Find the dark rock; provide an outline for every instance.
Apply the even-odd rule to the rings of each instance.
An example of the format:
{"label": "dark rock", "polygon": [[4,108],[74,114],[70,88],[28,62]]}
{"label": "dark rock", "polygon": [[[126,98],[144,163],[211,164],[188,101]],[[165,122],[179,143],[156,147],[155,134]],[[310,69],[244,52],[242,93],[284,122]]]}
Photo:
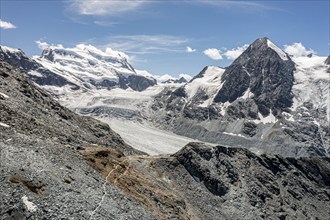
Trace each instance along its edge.
{"label": "dark rock", "polygon": [[287,60],[283,60],[274,50],[267,45],[268,38],[263,38],[257,40],[247,48],[247,50],[228,67],[222,77],[223,86],[217,94],[214,100],[216,102],[232,102],[242,95],[248,87],[254,95],[253,99],[257,105],[259,110],[264,116],[268,115],[270,110],[280,113],[281,112],[292,105],[292,94],[291,92],[294,80],[293,73],[295,69],[295,65],[287,55]]}
{"label": "dark rock", "polygon": [[148,88],[148,87],[156,85],[157,83],[155,79],[149,79],[145,77],[136,75],[131,75],[129,76],[128,77],[128,86],[130,87],[134,90],[138,91],[142,91]]}
{"label": "dark rock", "polygon": [[182,77],[178,79],[170,79],[163,82],[164,83],[166,84],[171,83],[178,83],[179,84],[189,82],[183,77]]}
{"label": "dark rock", "polygon": [[[298,159],[292,158],[286,158],[274,155],[256,155],[243,148],[229,148],[220,146],[212,147],[197,143],[190,143],[171,158],[157,159],[157,168],[168,174],[172,181],[177,185],[177,189],[184,198],[187,204],[195,210],[203,210],[207,204],[211,204],[213,208],[209,208],[206,212],[199,213],[197,219],[214,219],[214,216],[225,216],[220,219],[259,219],[298,218],[305,219],[314,218],[325,219],[324,216],[328,216],[330,188],[329,189],[330,165],[330,158],[318,157],[302,158]],[[303,210],[296,207],[304,207]]]}
{"label": "dark rock", "polygon": [[256,130],[257,126],[255,123],[251,122],[244,122],[242,132],[247,135],[251,137],[252,137],[256,134]]}
{"label": "dark rock", "polygon": [[325,61],[325,64],[330,65],[330,54]]}

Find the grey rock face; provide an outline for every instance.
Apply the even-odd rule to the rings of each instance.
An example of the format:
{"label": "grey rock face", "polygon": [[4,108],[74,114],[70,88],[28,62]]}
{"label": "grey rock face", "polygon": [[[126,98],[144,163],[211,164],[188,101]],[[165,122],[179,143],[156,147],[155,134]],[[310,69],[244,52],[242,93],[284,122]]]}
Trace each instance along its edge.
{"label": "grey rock face", "polygon": [[328,73],[330,73],[330,57],[329,55],[325,61],[325,64],[329,65],[328,69],[327,70]]}
{"label": "grey rock face", "polygon": [[163,82],[164,83],[177,83],[182,84],[180,83],[185,83],[188,81],[183,77],[182,77],[178,79],[173,80],[175,79],[170,79]]}
{"label": "grey rock face", "polygon": [[120,136],[111,130],[108,125],[91,118],[77,115],[57,103],[46,93],[35,86],[24,77],[21,72],[3,61],[0,61],[0,187],[0,213],[1,219],[114,219],[122,218],[133,219],[157,219],[142,205],[135,202],[125,194],[107,182],[104,176],[92,169],[79,152],[87,146],[93,146],[100,145],[112,150],[120,149],[121,155],[142,154],[124,143]]}
{"label": "grey rock face", "polygon": [[325,61],[325,64],[330,65],[330,57],[329,55]]}
{"label": "grey rock face", "polygon": [[276,115],[292,105],[293,101],[292,100],[293,97],[291,92],[294,80],[293,73],[295,69],[295,65],[287,55],[287,60],[283,60],[277,53],[276,51],[268,46],[268,38],[263,38],[257,40],[246,49],[241,56],[237,58],[226,70],[222,78],[223,85],[215,97],[214,101],[223,103],[227,101],[232,102],[243,95],[244,92],[249,88],[254,95],[252,99],[257,104],[258,108],[262,115],[267,116],[270,110]]}
{"label": "grey rock face", "polygon": [[131,75],[127,77],[128,85],[128,86],[132,88],[134,90],[138,91],[142,91],[146,89],[151,86],[156,85],[157,83],[155,79],[149,79],[145,77],[136,75]]}
{"label": "grey rock face", "polygon": [[304,158],[298,159],[269,155],[258,156],[245,149],[221,147],[223,146],[209,147],[196,143],[191,143],[170,158],[158,159],[157,164],[159,169],[165,169],[169,179],[176,182],[176,189],[185,200],[187,206],[194,210],[199,219],[308,219],[313,218],[326,219],[329,214],[330,202],[330,162],[329,158]]}

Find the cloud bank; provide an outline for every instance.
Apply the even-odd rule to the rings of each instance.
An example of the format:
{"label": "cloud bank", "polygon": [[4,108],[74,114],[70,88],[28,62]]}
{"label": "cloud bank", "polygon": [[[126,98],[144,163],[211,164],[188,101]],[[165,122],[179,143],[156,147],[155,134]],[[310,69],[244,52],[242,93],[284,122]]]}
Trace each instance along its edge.
{"label": "cloud bank", "polygon": [[313,50],[312,49],[308,50],[301,44],[303,43],[294,43],[291,45],[284,45],[284,51],[290,55],[294,56],[295,57],[300,57],[307,56],[312,54],[316,54],[317,53]]}

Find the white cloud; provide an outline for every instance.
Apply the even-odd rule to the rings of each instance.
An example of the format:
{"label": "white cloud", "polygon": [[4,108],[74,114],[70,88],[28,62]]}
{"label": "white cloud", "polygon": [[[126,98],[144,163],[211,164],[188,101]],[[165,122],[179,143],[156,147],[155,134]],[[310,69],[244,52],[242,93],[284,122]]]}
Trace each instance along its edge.
{"label": "white cloud", "polygon": [[154,77],[158,82],[162,82],[172,79],[170,80],[174,80],[176,79],[172,76],[168,74],[163,74],[165,75],[154,75]]}
{"label": "white cloud", "polygon": [[37,45],[39,49],[43,50],[49,47],[50,45],[46,42],[40,41],[42,40],[38,40],[34,42],[37,44]]}
{"label": "white cloud", "polygon": [[18,28],[16,26],[9,22],[4,21],[0,19],[0,28],[5,29],[13,29]]}
{"label": "white cloud", "polygon": [[313,50],[312,49],[308,50],[301,44],[303,43],[294,43],[291,45],[284,45],[284,51],[290,55],[294,56],[295,57],[301,57],[306,56],[311,54],[315,54],[317,53]]}
{"label": "white cloud", "polygon": [[184,78],[188,81],[190,81],[193,77],[191,75],[182,73],[182,74],[179,75],[179,78],[183,77]]}
{"label": "white cloud", "polygon": [[210,58],[214,60],[219,60],[223,59],[220,53],[221,51],[215,48],[211,48],[204,50],[203,53]]}
{"label": "white cloud", "polygon": [[230,50],[228,50],[224,53],[222,54],[224,55],[228,58],[226,59],[232,60],[236,59],[238,57],[247,49],[249,45],[247,44],[244,45],[240,47],[237,47]]}
{"label": "white cloud", "polygon": [[147,3],[149,1],[143,0],[69,0],[69,6],[71,9],[79,14],[84,15],[94,15],[99,16],[112,15],[116,15],[136,10]]}
{"label": "white cloud", "polygon": [[107,44],[107,46],[117,50],[124,51],[131,54],[155,54],[173,52],[182,52],[183,50],[182,45],[188,43],[189,39],[177,36],[165,35],[118,35],[116,36],[112,36],[106,40],[112,43]]}
{"label": "white cloud", "polygon": [[191,47],[186,47],[186,50],[184,50],[188,53],[191,53],[196,52],[196,49],[192,49]]}

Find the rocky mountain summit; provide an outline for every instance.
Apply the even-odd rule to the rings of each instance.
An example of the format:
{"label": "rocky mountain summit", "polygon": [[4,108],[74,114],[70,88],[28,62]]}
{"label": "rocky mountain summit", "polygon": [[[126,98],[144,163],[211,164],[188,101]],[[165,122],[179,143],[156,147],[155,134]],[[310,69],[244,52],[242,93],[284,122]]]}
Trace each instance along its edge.
{"label": "rocky mountain summit", "polygon": [[329,142],[330,138],[329,117],[330,108],[329,103],[329,74],[326,70],[330,67],[325,63],[326,57],[311,56],[295,58],[291,57],[266,38],[261,38],[252,43],[230,66],[225,68],[211,66],[205,68],[189,82],[173,91],[165,90],[156,97],[152,108],[155,112],[154,122],[179,134],[200,139],[200,140],[232,146],[242,146],[258,152],[269,152],[288,156],[329,155]]}

